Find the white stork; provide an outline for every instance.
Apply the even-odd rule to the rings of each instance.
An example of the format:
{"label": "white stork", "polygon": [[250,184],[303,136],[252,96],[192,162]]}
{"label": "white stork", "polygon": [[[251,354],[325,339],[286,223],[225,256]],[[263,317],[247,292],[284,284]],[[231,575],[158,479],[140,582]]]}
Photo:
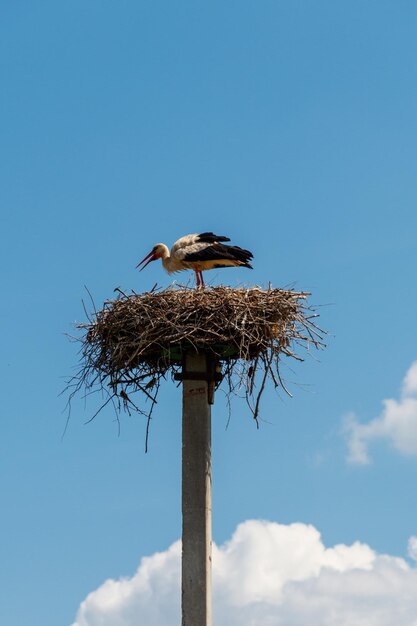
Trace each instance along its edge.
{"label": "white stork", "polygon": [[230,241],[229,237],[215,235],[211,232],[186,235],[175,242],[170,251],[164,243],[157,243],[148,255],[136,267],[141,267],[140,272],[151,262],[161,258],[164,269],[169,273],[179,272],[188,269],[194,270],[196,277],[196,288],[205,286],[202,272],[211,269],[234,266],[242,266],[253,269],[249,262],[253,257],[251,252],[236,246],[226,245],[222,242]]}

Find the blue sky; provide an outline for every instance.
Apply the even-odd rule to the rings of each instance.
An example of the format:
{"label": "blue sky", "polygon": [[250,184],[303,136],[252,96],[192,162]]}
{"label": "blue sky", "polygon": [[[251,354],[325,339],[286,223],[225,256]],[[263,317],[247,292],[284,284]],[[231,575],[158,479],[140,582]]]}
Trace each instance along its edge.
{"label": "blue sky", "polygon": [[[83,425],[97,407],[95,400],[75,403],[65,438],[65,398],[58,395],[77,362],[77,348],[64,335],[85,318],[81,303],[87,284],[98,306],[118,287],[140,291],[171,282],[156,262],[139,275],[134,267],[156,242],[171,244],[182,234],[213,230],[254,252],[254,270],[225,270],[205,275],[212,283],[287,286],[312,291],[311,303],[320,306],[321,324],[330,332],[327,349],[300,365],[288,364],[282,371],[295,397],[267,392],[262,405],[262,425],[258,432],[243,401],[235,400],[228,430],[226,402],[219,392],[213,412],[214,484],[214,539],[219,545],[230,539],[238,525],[248,520],[268,520],[289,529],[294,522],[316,527],[327,547],[360,541],[377,552],[407,559],[407,541],[417,534],[417,505],[412,491],[416,480],[417,426],[413,384],[401,392],[405,377],[417,355],[415,336],[416,286],[417,6],[412,2],[247,2],[72,1],[10,2],[0,8],[1,145],[0,192],[3,232],[0,255],[3,272],[2,341],[1,534],[1,622],[13,626],[70,626],[82,601],[106,580],[133,575],[142,557],[166,550],[180,537],[180,391],[168,382],[162,391],[151,429],[150,452],[144,455],[145,422],[142,416],[122,417],[120,437],[111,409],[103,411],[92,424]],[[349,455],[353,434],[367,449],[367,458]],[[384,398],[396,400],[392,415],[384,411]]]}

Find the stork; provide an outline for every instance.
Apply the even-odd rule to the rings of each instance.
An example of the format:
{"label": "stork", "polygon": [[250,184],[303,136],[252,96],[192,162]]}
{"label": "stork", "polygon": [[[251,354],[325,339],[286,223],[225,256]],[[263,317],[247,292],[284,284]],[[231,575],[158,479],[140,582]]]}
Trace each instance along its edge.
{"label": "stork", "polygon": [[215,235],[212,231],[203,233],[186,235],[175,242],[170,251],[165,244],[161,243],[156,244],[148,255],[136,266],[141,271],[151,262],[161,258],[164,269],[169,273],[173,273],[189,269],[194,270],[196,277],[196,288],[205,287],[202,271],[218,268],[237,266],[241,266],[253,269],[249,262],[253,257],[252,253],[237,246],[226,245],[222,242],[230,242],[229,237]]}

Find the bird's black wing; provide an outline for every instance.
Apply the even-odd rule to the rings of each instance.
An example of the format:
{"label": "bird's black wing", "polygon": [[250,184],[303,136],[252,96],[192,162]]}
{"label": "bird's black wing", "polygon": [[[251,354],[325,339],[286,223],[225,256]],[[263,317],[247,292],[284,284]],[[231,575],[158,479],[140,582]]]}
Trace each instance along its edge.
{"label": "bird's black wing", "polygon": [[239,261],[247,267],[251,267],[249,262],[253,257],[252,253],[237,246],[229,246],[221,244],[213,244],[199,251],[185,255],[183,260],[188,262],[211,261],[218,261],[220,264],[222,260]]}
{"label": "bird's black wing", "polygon": [[230,241],[230,238],[229,238],[225,236],[220,236],[216,235],[212,232],[206,232],[199,234],[196,241],[208,243],[223,242]]}

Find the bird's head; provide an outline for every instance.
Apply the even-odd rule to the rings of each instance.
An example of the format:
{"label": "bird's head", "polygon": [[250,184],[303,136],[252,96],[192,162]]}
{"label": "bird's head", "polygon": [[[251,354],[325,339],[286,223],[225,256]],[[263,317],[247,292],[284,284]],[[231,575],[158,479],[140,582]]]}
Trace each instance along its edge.
{"label": "bird's head", "polygon": [[142,264],[140,271],[142,271],[149,263],[167,255],[167,249],[165,245],[160,243],[155,245],[149,254],[145,256],[145,258],[135,267],[139,268]]}

